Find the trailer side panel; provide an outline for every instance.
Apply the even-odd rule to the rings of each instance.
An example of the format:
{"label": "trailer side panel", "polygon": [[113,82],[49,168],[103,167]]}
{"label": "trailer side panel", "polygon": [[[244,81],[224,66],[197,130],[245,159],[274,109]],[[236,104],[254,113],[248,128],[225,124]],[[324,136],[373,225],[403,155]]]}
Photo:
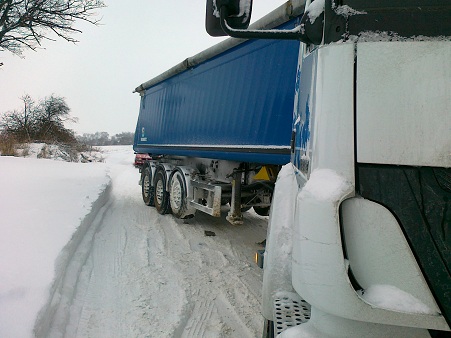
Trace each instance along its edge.
{"label": "trailer side panel", "polygon": [[[299,45],[298,41],[255,40],[245,42],[177,75],[163,81],[147,89],[142,97],[134,148],[137,152],[222,159],[236,161],[276,164],[284,164],[290,161],[290,142],[294,96],[294,88]],[[287,28],[294,28],[294,19],[282,27]]]}

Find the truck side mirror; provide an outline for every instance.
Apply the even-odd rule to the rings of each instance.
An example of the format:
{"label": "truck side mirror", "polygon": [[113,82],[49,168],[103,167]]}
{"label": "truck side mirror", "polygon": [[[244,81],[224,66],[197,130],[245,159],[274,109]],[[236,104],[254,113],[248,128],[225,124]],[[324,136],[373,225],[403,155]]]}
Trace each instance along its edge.
{"label": "truck side mirror", "polygon": [[227,24],[230,28],[235,29],[243,30],[248,28],[251,18],[252,0],[207,0],[206,7],[206,29],[209,35],[214,36],[223,36],[228,35],[221,26],[220,14],[221,10],[226,14],[226,18]]}
{"label": "truck side mirror", "polygon": [[[250,39],[272,39],[295,40],[307,43],[312,43],[305,33],[304,27],[297,27],[291,30],[247,30],[250,22],[252,7],[252,0],[207,0],[206,7],[206,29],[209,35],[214,36],[223,36],[228,35],[235,38]],[[315,35],[322,37],[322,30],[323,26],[317,24],[315,30],[320,30]],[[308,26],[310,21],[304,20]]]}
{"label": "truck side mirror", "polygon": [[[228,35],[235,38],[248,39],[272,39],[295,40],[308,44],[317,44],[334,42],[344,38],[346,30],[346,15],[340,14],[333,9],[337,7],[338,0],[315,0],[310,3],[301,19],[301,24],[293,29],[289,30],[252,30],[247,29],[250,22],[252,6],[252,0],[207,0],[206,9],[206,29],[209,35],[214,36],[223,36]],[[311,20],[308,10],[312,4],[323,11],[316,15],[315,20]]]}

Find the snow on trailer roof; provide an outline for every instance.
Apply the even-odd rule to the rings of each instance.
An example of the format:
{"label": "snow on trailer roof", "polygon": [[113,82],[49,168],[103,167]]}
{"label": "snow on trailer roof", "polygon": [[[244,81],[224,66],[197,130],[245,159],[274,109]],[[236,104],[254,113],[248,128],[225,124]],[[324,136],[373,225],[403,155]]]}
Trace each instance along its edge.
{"label": "snow on trailer roof", "polygon": [[[134,91],[143,94],[145,90],[167,79],[195,66],[220,54],[248,40],[245,39],[229,38],[193,56],[186,59],[172,68],[150,80],[139,85]],[[287,22],[303,13],[304,10],[305,0],[291,0],[280,6],[268,14],[251,25],[250,24],[250,29],[258,30],[265,29],[271,29]]]}

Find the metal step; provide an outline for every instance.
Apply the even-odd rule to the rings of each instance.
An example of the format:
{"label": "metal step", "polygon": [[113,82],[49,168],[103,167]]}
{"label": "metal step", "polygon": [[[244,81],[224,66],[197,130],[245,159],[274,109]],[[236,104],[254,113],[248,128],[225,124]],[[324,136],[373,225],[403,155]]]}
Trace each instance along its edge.
{"label": "metal step", "polygon": [[284,292],[276,295],[274,303],[274,332],[276,336],[287,329],[291,327],[299,325],[306,322],[310,319],[311,313],[311,307],[309,303],[301,298],[298,294],[289,292]]}

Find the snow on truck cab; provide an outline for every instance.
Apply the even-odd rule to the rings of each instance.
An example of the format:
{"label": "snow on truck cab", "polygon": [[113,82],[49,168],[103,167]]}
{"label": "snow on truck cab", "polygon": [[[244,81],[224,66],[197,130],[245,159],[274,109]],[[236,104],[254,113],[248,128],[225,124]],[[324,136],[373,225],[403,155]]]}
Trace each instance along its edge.
{"label": "snow on truck cab", "polygon": [[294,28],[271,30],[249,25],[253,0],[207,0],[206,29],[213,36],[226,35],[244,39],[290,40],[299,42],[299,55],[295,76],[291,136],[291,163],[284,166],[279,173],[273,194],[264,261],[262,313],[265,318],[264,337],[429,337],[449,337],[451,321],[451,22],[451,1],[447,0],[291,0],[269,15],[298,17]]}

